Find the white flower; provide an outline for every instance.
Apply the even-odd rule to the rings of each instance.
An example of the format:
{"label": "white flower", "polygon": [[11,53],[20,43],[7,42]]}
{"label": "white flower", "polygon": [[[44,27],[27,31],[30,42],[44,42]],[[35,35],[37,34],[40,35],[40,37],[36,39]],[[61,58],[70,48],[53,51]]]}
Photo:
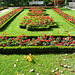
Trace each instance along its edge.
{"label": "white flower", "polygon": [[62,75],[64,74],[59,74]]}
{"label": "white flower", "polygon": [[66,67],[70,68],[72,67],[68,66]]}
{"label": "white flower", "polygon": [[61,70],[58,71],[61,73],[63,73],[63,71]]}
{"label": "white flower", "polygon": [[58,70],[58,68],[55,69]]}
{"label": "white flower", "polygon": [[22,75],[24,75],[23,73]]}
{"label": "white flower", "polygon": [[62,59],[65,61],[66,61],[66,59]]}
{"label": "white flower", "polygon": [[52,72],[55,72],[55,70],[52,70]]}
{"label": "white flower", "polygon": [[67,67],[67,65],[63,65],[63,67]]}
{"label": "white flower", "polygon": [[19,59],[15,60],[18,61],[18,60]]}
{"label": "white flower", "polygon": [[16,64],[14,64],[14,67],[16,67]]}

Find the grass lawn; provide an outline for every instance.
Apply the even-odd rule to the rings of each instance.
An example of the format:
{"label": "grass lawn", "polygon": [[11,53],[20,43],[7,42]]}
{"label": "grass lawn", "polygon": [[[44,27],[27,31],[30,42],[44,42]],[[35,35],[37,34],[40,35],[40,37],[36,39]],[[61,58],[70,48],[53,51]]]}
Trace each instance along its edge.
{"label": "grass lawn", "polygon": [[[64,66],[65,64],[71,67],[71,69],[75,70],[75,59],[74,61],[75,57],[75,54],[67,54],[69,55],[63,54],[41,54],[43,55],[35,54],[34,57],[34,64],[33,62],[29,62],[25,60],[24,55],[15,55],[17,54],[11,55],[4,55],[0,54],[0,75],[15,75],[15,72],[17,72],[21,74],[28,75],[37,75],[35,74],[39,73],[39,75],[52,75],[49,73],[53,70],[55,70],[56,72],[60,73],[61,74],[59,71],[60,70],[62,70],[64,72],[62,74],[65,75],[74,75],[75,73],[74,72],[70,72],[68,69],[68,68],[63,67],[59,66],[59,63],[63,64]],[[30,73],[30,71],[29,73],[30,69],[34,69],[35,71]],[[56,68],[60,68],[59,69],[58,71],[56,71]],[[14,67],[14,64],[16,64],[16,67]],[[15,60],[19,59],[18,60],[18,61]]]}
{"label": "grass lawn", "polygon": [[[75,53],[71,54],[62,54],[64,53],[60,54],[54,54],[50,53],[52,54],[34,54],[34,62],[29,62],[25,60],[27,59],[25,59],[23,54],[18,54],[20,55],[16,54],[8,55],[0,54],[0,75],[15,75],[15,72],[17,72],[21,74],[21,75],[25,74],[23,75],[37,75],[35,74],[39,73],[39,75],[54,75],[56,74],[51,74],[51,71],[54,70],[60,74],[62,74],[58,71],[61,70],[63,71],[62,75],[74,75],[75,73],[68,70],[70,69],[63,67],[59,66],[59,62],[60,63],[64,65],[67,65],[71,67],[71,69],[75,70]],[[74,28],[62,18],[55,12],[51,9],[46,9],[46,11],[49,15],[51,18],[51,16],[54,17],[54,21],[57,22],[58,26],[58,28],[52,28],[48,31],[28,31],[25,29],[23,29],[19,28],[19,22],[21,22],[21,21],[25,14],[26,16],[29,11],[27,10],[29,9],[26,9],[8,23],[6,24],[6,28],[5,26],[1,31],[0,29],[0,35],[5,32],[9,35],[14,35],[12,36],[16,35],[27,34],[25,35],[32,36],[30,35],[35,36],[37,36],[41,34],[42,33],[49,35],[63,35],[61,36],[69,34],[75,36],[75,28]],[[15,9],[13,9],[5,13],[0,15],[1,16],[10,12],[13,10]],[[29,73],[30,69],[34,69],[34,72],[30,72]],[[65,11],[68,13],[68,11],[67,8]],[[56,71],[56,68],[60,69]],[[70,12],[69,13],[74,12],[72,11]],[[73,14],[72,14],[73,16],[75,15]],[[63,9],[62,7],[61,9]]]}
{"label": "grass lawn", "polygon": [[61,18],[61,16],[60,16],[52,10],[50,9],[46,9],[46,11],[49,15],[50,16],[54,17],[54,21],[57,22],[57,23],[59,27],[57,28],[52,28],[48,31],[28,31],[25,29],[23,29],[19,28],[19,22],[21,22],[21,21],[25,14],[26,16],[29,11],[27,10],[29,9],[26,9],[17,16],[10,22],[7,24],[6,23],[6,27],[1,30],[0,29],[0,34],[4,33],[5,32],[9,35],[18,35],[25,34],[29,36],[37,36],[41,34],[42,33],[50,35],[65,35],[69,34],[73,36],[75,36],[75,30],[74,32],[75,29],[75,28],[74,28],[68,23]]}

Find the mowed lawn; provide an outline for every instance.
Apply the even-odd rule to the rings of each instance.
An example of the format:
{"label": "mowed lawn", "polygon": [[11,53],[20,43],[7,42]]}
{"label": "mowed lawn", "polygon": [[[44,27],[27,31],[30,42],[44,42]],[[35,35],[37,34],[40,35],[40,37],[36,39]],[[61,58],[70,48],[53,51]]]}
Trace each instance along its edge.
{"label": "mowed lawn", "polygon": [[[38,72],[39,74],[40,75],[54,75],[56,74],[51,74],[51,71],[54,70],[58,73],[64,75],[75,75],[75,72],[72,72],[68,70],[70,69],[60,66],[59,67],[59,63],[64,64],[62,65],[67,65],[71,67],[71,69],[75,70],[75,53],[71,54],[67,54],[69,55],[65,54],[42,54],[38,55],[40,54],[35,54],[34,57],[34,62],[28,62],[24,57],[24,55],[15,55],[17,54],[11,55],[0,55],[0,75],[15,75],[15,72],[17,72],[22,75],[22,74],[25,75],[37,75]],[[34,72],[30,72],[29,73],[30,69],[34,69]],[[63,71],[63,73],[60,73],[60,71]],[[59,70],[56,70],[57,67]],[[15,65],[17,66],[14,66]]]}
{"label": "mowed lawn", "polygon": [[57,22],[58,26],[57,28],[50,28],[50,30],[46,31],[27,31],[27,29],[21,29],[19,26],[19,22],[21,22],[22,18],[25,16],[27,16],[28,11],[29,13],[28,9],[26,9],[23,11],[17,16],[7,24],[6,23],[6,27],[4,27],[4,28],[0,30],[0,34],[4,33],[5,32],[9,35],[14,35],[12,36],[17,35],[19,35],[24,34],[30,36],[37,36],[41,34],[42,33],[49,35],[66,35],[71,34],[69,35],[75,36],[75,28],[71,27],[73,26],[68,23],[62,18],[60,17],[62,16],[60,16],[55,12],[51,9],[46,9],[46,12],[50,15],[48,16],[53,17],[55,22]]}

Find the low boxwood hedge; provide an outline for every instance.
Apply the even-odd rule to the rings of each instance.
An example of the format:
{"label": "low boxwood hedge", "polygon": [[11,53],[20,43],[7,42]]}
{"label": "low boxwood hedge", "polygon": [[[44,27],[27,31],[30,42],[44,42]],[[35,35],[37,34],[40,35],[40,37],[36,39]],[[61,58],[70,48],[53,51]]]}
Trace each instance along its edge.
{"label": "low boxwood hedge", "polygon": [[66,47],[60,46],[31,46],[25,47],[23,46],[19,47],[21,46],[15,47],[16,46],[12,47],[0,47],[0,53],[8,54],[12,53],[10,54],[21,53],[23,54],[28,53],[39,53],[37,54],[42,53],[51,53],[49,52],[54,53],[67,53],[65,52],[70,53],[75,52],[75,45],[74,47],[70,47],[64,46]]}

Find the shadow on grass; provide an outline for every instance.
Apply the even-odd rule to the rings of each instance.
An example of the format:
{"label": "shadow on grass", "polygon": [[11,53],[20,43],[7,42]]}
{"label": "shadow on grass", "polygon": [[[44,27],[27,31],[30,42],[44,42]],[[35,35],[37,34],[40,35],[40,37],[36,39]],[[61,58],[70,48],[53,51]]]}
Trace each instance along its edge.
{"label": "shadow on grass", "polygon": [[72,48],[69,49],[65,48],[64,49],[60,48],[54,48],[56,49],[53,48],[49,49],[51,48],[47,49],[39,49],[35,48],[37,49],[25,49],[27,50],[23,49],[11,49],[13,50],[9,49],[8,50],[4,49],[0,50],[0,54],[7,54],[5,55],[14,54],[30,54],[28,53],[35,54],[57,54],[70,53],[74,53],[75,51],[75,47],[74,49]]}

